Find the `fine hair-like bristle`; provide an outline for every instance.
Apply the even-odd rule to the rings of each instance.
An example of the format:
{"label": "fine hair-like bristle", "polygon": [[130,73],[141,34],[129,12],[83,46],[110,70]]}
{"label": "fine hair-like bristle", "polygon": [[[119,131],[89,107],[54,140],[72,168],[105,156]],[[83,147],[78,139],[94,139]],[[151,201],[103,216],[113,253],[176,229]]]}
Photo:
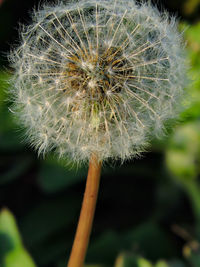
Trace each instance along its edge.
{"label": "fine hair-like bristle", "polygon": [[132,0],[105,0],[101,1],[93,0],[66,3],[62,1],[53,6],[45,5],[33,14],[33,20],[32,24],[23,28],[21,32],[21,45],[11,53],[10,58],[15,71],[10,90],[14,100],[13,110],[20,121],[27,130],[27,136],[34,147],[42,154],[53,150],[61,157],[69,156],[73,160],[78,162],[88,160],[92,152],[97,153],[100,160],[104,160],[110,157],[124,159],[139,155],[145,148],[152,136],[162,134],[165,120],[177,116],[186,79],[185,70],[185,59],[183,51],[183,44],[174,18],[169,19],[166,13],[161,14],[149,4],[137,4]]}

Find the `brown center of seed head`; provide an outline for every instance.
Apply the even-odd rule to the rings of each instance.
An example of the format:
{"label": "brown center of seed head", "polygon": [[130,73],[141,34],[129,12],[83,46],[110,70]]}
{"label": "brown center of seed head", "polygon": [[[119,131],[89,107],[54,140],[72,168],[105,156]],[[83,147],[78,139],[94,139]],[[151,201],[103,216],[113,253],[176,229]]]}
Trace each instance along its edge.
{"label": "brown center of seed head", "polygon": [[127,59],[123,56],[120,48],[114,47],[99,49],[98,54],[92,54],[88,52],[88,54],[81,57],[78,56],[71,58],[67,64],[67,75],[70,79],[69,85],[70,89],[76,92],[78,96],[85,96],[89,97],[94,100],[102,101],[105,99],[110,97],[110,95],[121,92],[124,83],[131,70],[130,65]]}

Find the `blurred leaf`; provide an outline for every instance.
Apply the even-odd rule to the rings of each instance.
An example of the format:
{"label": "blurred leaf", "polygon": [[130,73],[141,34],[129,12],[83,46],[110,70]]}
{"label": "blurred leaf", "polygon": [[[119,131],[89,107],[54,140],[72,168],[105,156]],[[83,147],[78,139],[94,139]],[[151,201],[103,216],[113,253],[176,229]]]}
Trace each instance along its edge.
{"label": "blurred leaf", "polygon": [[16,249],[8,253],[5,257],[5,267],[36,267],[36,266],[29,255],[25,250],[21,248],[22,249]]}
{"label": "blurred leaf", "polygon": [[195,8],[196,10],[199,4],[200,6],[200,0],[187,0],[184,5],[183,9],[185,14],[187,15],[191,15],[195,10]]}
{"label": "blurred leaf", "polygon": [[190,255],[187,259],[191,266],[197,267],[200,266],[200,251],[199,249],[196,251],[191,250],[191,254]]}
{"label": "blurred leaf", "polygon": [[6,170],[2,172],[0,179],[0,185],[2,185],[12,181],[17,178],[25,172],[27,171],[27,170],[30,166],[32,162],[32,158],[31,158],[28,156],[22,155],[17,158],[11,159],[10,157],[6,158],[5,156],[0,164],[0,167],[2,167]]}
{"label": "blurred leaf", "polygon": [[[200,59],[198,58],[195,59],[194,55],[199,53],[200,51],[200,38],[199,34],[200,30],[200,22],[195,23],[197,24],[190,25],[186,24],[182,24],[181,28],[182,27],[185,29],[184,32],[185,39],[187,39],[187,47],[191,54],[190,54],[192,57],[192,67],[196,66],[200,67],[199,65]],[[200,2],[199,0],[198,1]]]}
{"label": "blurred leaf", "polygon": [[39,173],[38,179],[38,183],[42,190],[48,193],[54,193],[59,191],[78,182],[86,177],[86,168],[82,167],[70,166],[72,165],[67,164],[67,162],[57,161],[53,156],[49,156],[46,160],[42,162]]}
{"label": "blurred leaf", "polygon": [[15,123],[14,118],[11,113],[9,109],[8,92],[7,87],[9,86],[9,82],[10,74],[4,71],[0,71],[0,149],[6,151],[16,149],[23,147],[23,145],[20,139],[19,134],[16,127],[17,123]]}
{"label": "blurred leaf", "polygon": [[[169,261],[169,262],[162,260],[159,261],[155,264],[153,264],[146,259],[143,258],[129,253],[123,253],[118,256],[118,257],[115,264],[115,267],[187,267],[181,261],[177,260]],[[200,266],[198,265],[194,265],[194,267]]]}
{"label": "blurred leaf", "polygon": [[193,209],[198,219],[200,219],[200,189],[197,183],[196,179],[200,171],[200,122],[195,120],[194,122],[190,122],[178,127],[171,138],[171,139],[165,153],[166,160],[166,164],[174,179],[178,179],[184,187],[186,191],[191,199]]}
{"label": "blurred leaf", "polygon": [[0,247],[3,248],[3,254],[1,251],[0,258],[0,263],[2,267],[36,267],[36,266],[28,253],[24,248],[22,242],[14,217],[7,209],[3,209],[0,214]]}
{"label": "blurred leaf", "polygon": [[15,220],[14,216],[6,209],[3,209],[0,214],[0,233],[6,235],[7,235],[11,238],[13,247],[17,248],[21,248],[22,246],[22,241],[19,233],[18,230]]}
{"label": "blurred leaf", "polygon": [[[167,261],[168,265],[167,267],[186,267],[185,263],[182,262],[184,261],[176,260],[170,260],[168,263]],[[157,267],[156,265],[155,267]]]}
{"label": "blurred leaf", "polygon": [[[5,151],[7,154],[10,150],[10,152],[23,149],[25,146],[25,145],[22,138],[18,135],[17,129],[16,129],[12,126],[7,129],[7,126],[5,126],[1,119],[2,117],[0,114],[0,149],[1,151]],[[8,120],[11,121],[11,119],[12,118],[8,117]],[[3,127],[3,131],[2,129]]]}
{"label": "blurred leaf", "polygon": [[187,48],[188,56],[190,63],[189,73],[190,84],[188,85],[187,92],[189,92],[187,101],[185,102],[188,102],[188,108],[183,112],[182,117],[186,120],[191,120],[192,118],[196,118],[198,119],[200,115],[200,78],[199,74],[200,70],[200,22],[197,22],[199,23],[193,25],[181,24],[181,28],[184,32],[185,39],[187,43]]}
{"label": "blurred leaf", "polygon": [[[108,264],[112,264],[112,263],[116,256],[120,251],[125,249],[128,250],[133,249],[136,251],[145,252],[145,256],[151,260],[156,260],[161,257],[167,257],[170,255],[176,254],[175,253],[174,247],[165,234],[157,224],[152,222],[148,222],[142,224],[135,228],[128,231],[117,233],[113,231],[108,231],[103,233],[97,240],[93,241],[89,247],[87,258],[88,262],[96,261]],[[152,246],[152,239],[154,243],[154,246]]]}
{"label": "blurred leaf", "polygon": [[177,210],[179,210],[182,205],[184,195],[183,194],[182,190],[179,185],[176,184],[171,181],[164,171],[162,172],[160,176],[160,181],[158,181],[155,194],[155,199],[156,207],[154,215],[155,218],[160,221],[168,221],[172,214],[176,214]]}
{"label": "blurred leaf", "polygon": [[77,200],[75,196],[59,196],[59,197],[41,202],[38,206],[36,204],[35,208],[31,209],[29,213],[24,217],[20,224],[24,238],[28,244],[32,247],[38,248],[38,243],[42,243],[45,239],[47,240],[58,231],[66,228],[74,221],[76,221],[76,215],[78,212],[80,203]]}
{"label": "blurred leaf", "polygon": [[169,265],[164,261],[160,261],[158,262],[153,266],[156,267],[169,267]]}
{"label": "blurred leaf", "polygon": [[112,264],[116,256],[123,246],[124,244],[121,238],[121,235],[112,231],[104,231],[100,237],[96,240],[92,242],[91,243],[89,247],[86,259],[86,262],[101,262],[109,264]]}
{"label": "blurred leaf", "polygon": [[124,254],[120,254],[116,260],[115,267],[153,267],[153,266],[150,262],[143,258],[126,253],[122,253]]}
{"label": "blurred leaf", "polygon": [[2,70],[0,70],[0,111],[4,105],[5,107],[6,102],[5,102],[7,95],[6,90],[9,85],[8,80],[9,82],[10,75],[9,73]]}
{"label": "blurred leaf", "polygon": [[198,174],[200,170],[199,166],[200,158],[200,122],[191,122],[177,128],[174,134],[169,142],[168,147],[166,150],[166,163],[168,168],[174,176],[182,180],[195,178]]}
{"label": "blurred leaf", "polygon": [[[157,260],[158,258],[163,257],[161,258],[169,257],[169,255],[173,255],[175,252],[173,245],[170,241],[165,233],[157,223],[150,221],[142,224],[137,227],[131,231],[127,232],[126,236],[124,238],[129,245],[129,249],[130,247],[134,247],[139,251],[144,252],[145,250],[145,258],[147,258],[153,261]],[[152,240],[154,245],[152,247]]]}
{"label": "blurred leaf", "polygon": [[34,259],[35,259],[39,266],[47,266],[52,264],[53,263],[57,263],[58,260],[59,262],[61,258],[65,257],[62,263],[59,264],[59,266],[66,267],[67,259],[67,252],[70,252],[72,244],[72,239],[69,243],[68,236],[69,235],[64,234],[64,230],[62,230],[63,234],[56,233],[53,235],[49,235],[46,239],[39,243],[31,249],[32,255],[34,255]]}
{"label": "blurred leaf", "polygon": [[196,220],[196,233],[200,239],[200,187],[197,178],[200,172],[200,121],[194,121],[192,122],[188,122],[183,125],[178,127],[171,138],[171,139],[165,153],[166,159],[166,164],[168,168],[171,173],[173,178],[179,181],[183,187],[189,198],[191,203],[191,207],[194,213]]}

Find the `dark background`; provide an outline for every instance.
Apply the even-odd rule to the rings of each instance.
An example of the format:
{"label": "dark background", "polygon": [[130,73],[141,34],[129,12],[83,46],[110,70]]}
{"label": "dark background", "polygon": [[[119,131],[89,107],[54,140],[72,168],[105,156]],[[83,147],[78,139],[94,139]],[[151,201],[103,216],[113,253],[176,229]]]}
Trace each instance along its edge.
{"label": "dark background", "polygon": [[[162,140],[153,140],[150,152],[144,153],[142,158],[122,163],[118,162],[106,163],[103,168],[99,197],[91,240],[86,261],[90,267],[110,266],[121,267],[169,267],[200,266],[200,189],[199,185],[200,161],[200,24],[200,1],[196,0],[178,1],[169,1],[153,1],[161,11],[167,9],[169,13],[178,17],[180,21],[180,30],[184,30],[184,37],[186,41],[188,58],[192,64],[189,73],[192,83],[187,89],[191,93],[188,100],[189,104],[187,110],[181,114],[181,123],[168,130],[168,135]],[[54,156],[50,155],[44,159],[37,157],[37,153],[23,142],[22,133],[8,108],[10,103],[7,99],[8,80],[12,74],[7,61],[7,55],[10,49],[18,41],[18,29],[19,23],[29,23],[31,10],[42,2],[33,0],[25,1],[5,0],[0,2],[0,175],[0,205],[2,209],[0,215],[0,266],[7,267],[59,267],[66,266],[67,259],[71,248],[81,205],[87,171],[87,166],[66,166],[66,162],[58,162]]]}

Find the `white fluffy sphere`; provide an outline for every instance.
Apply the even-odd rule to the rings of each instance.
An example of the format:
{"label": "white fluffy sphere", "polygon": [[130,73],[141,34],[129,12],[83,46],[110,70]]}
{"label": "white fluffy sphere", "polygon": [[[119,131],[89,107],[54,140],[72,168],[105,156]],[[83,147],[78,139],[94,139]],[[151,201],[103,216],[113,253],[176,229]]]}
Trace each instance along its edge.
{"label": "white fluffy sphere", "polygon": [[21,36],[22,40],[20,46],[12,52],[11,57],[15,71],[11,90],[14,100],[14,111],[27,130],[27,135],[32,144],[38,149],[39,153],[45,153],[51,150],[55,151],[61,157],[70,156],[72,160],[80,161],[89,159],[92,152],[97,153],[100,161],[111,157],[125,159],[139,154],[152,137],[162,132],[164,121],[177,115],[177,108],[179,107],[185,81],[185,60],[182,48],[183,44],[174,19],[169,20],[167,14],[161,14],[149,4],[138,4],[133,0],[84,0],[76,2],[62,2],[53,6],[44,5],[40,10],[34,12],[32,24],[22,29]]}

